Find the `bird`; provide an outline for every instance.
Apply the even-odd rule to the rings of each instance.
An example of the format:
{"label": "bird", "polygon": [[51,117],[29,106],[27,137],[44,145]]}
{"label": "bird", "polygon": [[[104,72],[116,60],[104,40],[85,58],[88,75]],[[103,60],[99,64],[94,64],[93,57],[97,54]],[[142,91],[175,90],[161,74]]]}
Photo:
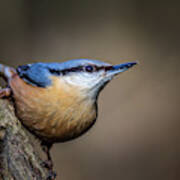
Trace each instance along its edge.
{"label": "bird", "polygon": [[114,65],[97,60],[85,59],[75,59],[63,62],[40,62],[29,64],[19,66],[15,68],[0,64],[0,75],[7,81],[7,87],[0,90],[0,98],[12,97],[14,103],[16,115],[25,127],[47,144],[49,149],[53,143],[60,142],[64,142],[78,137],[88,131],[96,121],[98,113],[98,108],[97,103],[99,94],[104,87],[117,75],[129,69],[138,63],[136,62],[130,62]]}

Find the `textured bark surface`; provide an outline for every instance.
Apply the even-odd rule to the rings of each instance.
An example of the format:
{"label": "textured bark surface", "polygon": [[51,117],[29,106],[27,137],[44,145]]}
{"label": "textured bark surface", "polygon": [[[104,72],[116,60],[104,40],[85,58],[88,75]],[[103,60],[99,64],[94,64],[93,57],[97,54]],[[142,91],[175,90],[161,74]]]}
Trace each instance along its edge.
{"label": "textured bark surface", "polygon": [[39,141],[26,129],[16,117],[14,113],[14,108],[8,100],[0,100],[0,180],[37,180],[41,180],[48,179],[49,171],[48,169],[42,166],[43,159],[43,155],[42,148]]}

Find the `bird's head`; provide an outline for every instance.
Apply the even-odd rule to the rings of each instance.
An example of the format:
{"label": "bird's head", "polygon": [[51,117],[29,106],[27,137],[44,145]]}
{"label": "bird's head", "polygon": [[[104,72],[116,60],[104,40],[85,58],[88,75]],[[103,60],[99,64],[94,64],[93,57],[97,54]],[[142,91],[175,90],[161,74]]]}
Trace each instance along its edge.
{"label": "bird's head", "polygon": [[71,87],[80,89],[81,92],[89,96],[95,97],[96,98],[102,88],[116,75],[127,70],[136,64],[138,63],[134,62],[130,62],[116,65],[113,65],[99,61],[95,60],[83,59],[79,59],[77,60],[72,60],[61,63],[36,63],[23,66],[19,66],[17,69],[18,74],[22,78],[27,82],[32,84],[33,85],[41,87],[46,87],[51,85],[52,83],[52,76],[58,78],[66,84]]}

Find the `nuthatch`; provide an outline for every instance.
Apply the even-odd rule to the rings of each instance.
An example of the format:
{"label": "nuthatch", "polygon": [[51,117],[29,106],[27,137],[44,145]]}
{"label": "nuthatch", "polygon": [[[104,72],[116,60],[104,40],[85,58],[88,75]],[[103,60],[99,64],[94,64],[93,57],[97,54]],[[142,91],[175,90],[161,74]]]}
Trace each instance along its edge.
{"label": "nuthatch", "polygon": [[44,141],[49,143],[62,142],[78,137],[88,130],[95,123],[97,116],[97,101],[99,93],[110,80],[116,75],[127,70],[136,64],[136,62],[131,62],[117,65],[113,65],[96,60],[82,59],[72,60],[61,63],[37,63],[20,66],[16,69],[2,65],[0,65],[0,73],[4,76],[8,83],[8,87],[4,89],[0,90],[0,97],[3,97],[12,95],[15,104],[15,108],[17,116],[25,126]]}

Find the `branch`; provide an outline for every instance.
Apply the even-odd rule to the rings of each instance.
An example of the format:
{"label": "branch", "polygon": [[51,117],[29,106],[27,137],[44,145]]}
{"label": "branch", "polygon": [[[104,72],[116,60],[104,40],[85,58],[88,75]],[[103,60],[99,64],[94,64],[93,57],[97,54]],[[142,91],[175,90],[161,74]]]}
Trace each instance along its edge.
{"label": "branch", "polygon": [[25,128],[17,118],[14,113],[14,108],[8,100],[0,100],[0,179],[7,180],[27,180],[25,179],[32,180],[30,179],[37,180],[42,180],[51,179],[49,175],[50,171],[46,167],[42,166],[43,158],[43,153],[42,148],[40,144],[36,138]]}

